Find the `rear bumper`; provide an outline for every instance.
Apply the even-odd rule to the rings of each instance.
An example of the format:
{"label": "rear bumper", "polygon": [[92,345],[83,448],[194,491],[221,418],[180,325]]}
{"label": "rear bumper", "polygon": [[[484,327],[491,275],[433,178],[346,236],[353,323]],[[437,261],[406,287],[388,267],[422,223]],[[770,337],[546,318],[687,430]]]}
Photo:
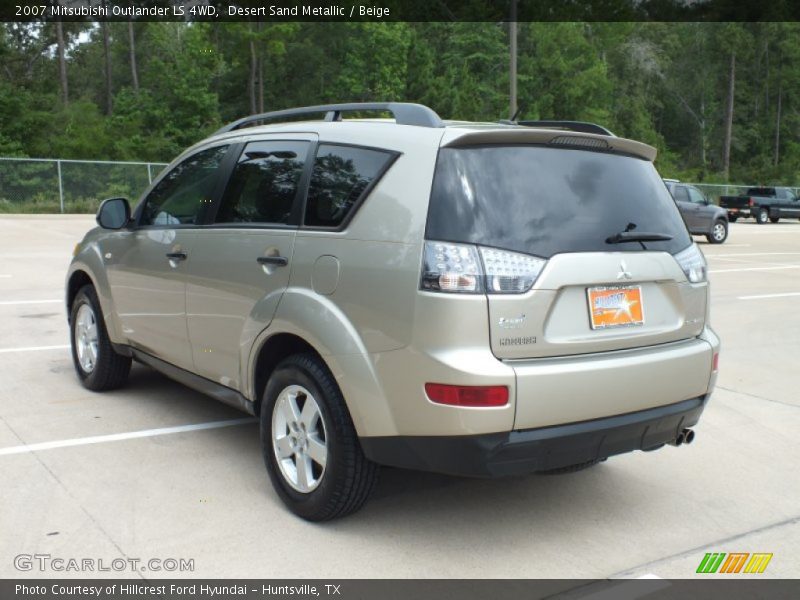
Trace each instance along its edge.
{"label": "rear bumper", "polygon": [[517,475],[568,466],[632,451],[654,449],[675,439],[682,429],[696,424],[707,402],[709,394],[676,403],[626,414],[580,422],[526,430],[463,436],[401,436],[361,438],[362,447],[367,457],[380,464],[391,466],[463,476],[490,477]]}
{"label": "rear bumper", "polygon": [[733,208],[727,209],[728,218],[732,217],[741,217],[746,218],[751,216],[751,210],[748,206],[748,208]]}

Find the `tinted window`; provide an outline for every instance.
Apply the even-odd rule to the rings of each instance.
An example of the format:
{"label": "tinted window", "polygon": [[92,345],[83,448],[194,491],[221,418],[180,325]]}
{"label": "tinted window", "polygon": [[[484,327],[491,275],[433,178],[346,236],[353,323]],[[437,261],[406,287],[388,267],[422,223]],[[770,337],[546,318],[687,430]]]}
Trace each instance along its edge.
{"label": "tinted window", "polygon": [[676,205],[650,162],[635,158],[597,152],[529,146],[488,146],[462,149],[443,148],[440,152],[433,184],[426,234],[427,239],[472,243],[508,249],[547,258],[561,252],[642,251],[640,243],[608,244],[605,239],[627,229],[672,235],[672,240],[664,242],[644,242],[647,249],[677,252],[690,245],[691,240]]}
{"label": "tinted window", "polygon": [[216,219],[216,223],[261,223],[288,224],[309,146],[308,142],[276,142],[253,142],[246,146],[235,168],[227,187]]}
{"label": "tinted window", "polygon": [[699,190],[690,187],[688,190],[691,202],[698,204],[705,204],[705,198]]}
{"label": "tinted window", "polygon": [[755,187],[753,188],[748,188],[745,195],[750,196],[775,196],[776,192],[775,188]]}
{"label": "tinted window", "polygon": [[676,186],[673,191],[673,193],[675,200],[683,202],[688,202],[690,201],[686,186]]}
{"label": "tinted window", "polygon": [[390,152],[343,146],[321,144],[318,150],[309,187],[304,224],[312,226],[336,227],[342,222],[365,193],[370,185],[394,156]]}
{"label": "tinted window", "polygon": [[209,208],[217,179],[217,171],[229,146],[221,146],[205,150],[195,154],[180,163],[162,179],[148,196],[140,221],[140,225],[167,225],[194,224],[202,222],[205,211]]}

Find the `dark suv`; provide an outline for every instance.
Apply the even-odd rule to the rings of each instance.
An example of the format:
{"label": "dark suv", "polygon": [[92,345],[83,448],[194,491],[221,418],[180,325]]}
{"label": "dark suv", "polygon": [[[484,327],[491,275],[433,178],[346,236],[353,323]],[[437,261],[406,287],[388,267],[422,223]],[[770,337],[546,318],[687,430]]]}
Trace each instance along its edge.
{"label": "dark suv", "polygon": [[672,179],[664,179],[665,184],[678,205],[681,214],[691,234],[705,236],[711,244],[722,244],[728,237],[728,215],[726,210],[711,203],[705,195],[695,187]]}

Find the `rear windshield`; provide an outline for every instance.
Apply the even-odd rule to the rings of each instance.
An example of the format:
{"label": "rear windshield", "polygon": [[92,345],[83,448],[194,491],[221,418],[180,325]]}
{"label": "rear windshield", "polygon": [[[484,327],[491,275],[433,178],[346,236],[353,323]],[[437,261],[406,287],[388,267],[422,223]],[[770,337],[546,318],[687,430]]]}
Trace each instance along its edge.
{"label": "rear windshield", "polygon": [[674,201],[651,163],[641,159],[592,151],[516,145],[440,149],[433,185],[426,231],[426,239],[479,244],[546,257],[565,252],[642,251],[642,244],[635,242],[608,244],[605,239],[625,230],[672,235],[671,241],[643,242],[646,249],[676,253],[690,245],[691,239]]}

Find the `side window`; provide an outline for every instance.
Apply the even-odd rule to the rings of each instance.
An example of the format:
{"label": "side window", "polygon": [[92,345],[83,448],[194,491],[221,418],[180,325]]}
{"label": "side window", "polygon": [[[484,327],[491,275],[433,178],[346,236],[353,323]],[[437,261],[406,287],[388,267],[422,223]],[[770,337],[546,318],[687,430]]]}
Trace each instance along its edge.
{"label": "side window", "polygon": [[690,201],[686,186],[677,185],[679,186],[675,186],[673,193],[675,200],[683,202],[689,202]]}
{"label": "side window", "polygon": [[691,203],[701,204],[705,204],[705,198],[700,191],[692,187],[688,187],[688,191]]}
{"label": "side window", "polygon": [[182,161],[165,176],[148,195],[140,221],[140,225],[175,225],[200,223],[210,204],[217,179],[217,171],[227,151],[228,146],[220,146],[201,151]]}
{"label": "side window", "polygon": [[255,223],[288,224],[310,143],[306,142],[280,141],[253,142],[246,146],[235,168],[226,188],[219,211],[215,223]]}
{"label": "side window", "polygon": [[394,155],[385,151],[329,144],[320,144],[315,160],[309,187],[304,222],[308,226],[336,227],[340,225],[365,193],[370,185],[389,163]]}

